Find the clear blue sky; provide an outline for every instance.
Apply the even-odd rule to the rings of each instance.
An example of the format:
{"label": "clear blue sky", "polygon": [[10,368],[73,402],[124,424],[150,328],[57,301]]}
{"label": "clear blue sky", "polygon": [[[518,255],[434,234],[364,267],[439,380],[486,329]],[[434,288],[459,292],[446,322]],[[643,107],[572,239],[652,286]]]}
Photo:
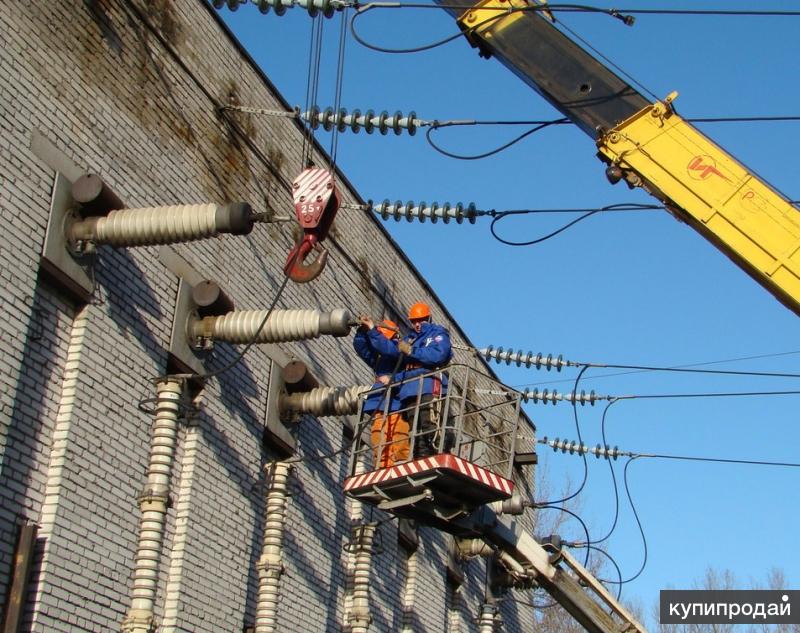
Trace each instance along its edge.
{"label": "clear blue sky", "polygon": [[[800,350],[800,320],[692,230],[660,211],[595,216],[539,246],[512,249],[493,241],[486,218],[473,225],[389,224],[388,229],[478,346],[499,345],[556,354],[582,361],[669,366]],[[732,569],[741,579],[763,579],[770,567],[784,567],[792,588],[800,588],[800,550],[797,546],[799,469],[641,460],[630,467],[630,485],[647,537],[650,555],[645,571],[624,593],[650,607],[663,587],[689,588],[708,566]],[[560,15],[562,19],[660,97],[678,89],[677,110],[687,116],[797,115],[800,18],[640,16],[632,29],[602,15]],[[646,194],[608,185],[590,139],[573,127],[562,126],[536,134],[496,157],[474,162],[455,161],[434,153],[423,137],[341,134],[338,163],[365,198],[469,202],[485,209],[591,207],[621,202],[652,202]],[[558,113],[495,60],[482,60],[462,39],[427,53],[394,56],[367,51],[348,36],[342,107],[415,112],[423,119],[549,119]],[[798,462],[798,396],[772,397],[646,400],[614,404],[607,419],[610,442],[631,451]],[[252,5],[222,16],[290,103],[304,105],[310,21],[301,9],[262,16]],[[792,199],[800,199],[797,150],[800,145],[800,123],[704,124],[703,131]],[[600,378],[603,369],[588,372],[580,387],[614,395],[800,389],[800,380],[646,373]],[[377,44],[392,47],[420,45],[456,31],[453,19],[440,10],[374,10],[360,20],[362,34]],[[614,501],[607,464],[591,458],[580,510],[596,538],[605,533],[612,519]],[[520,131],[517,127],[443,130],[437,139],[452,150],[473,154],[497,146]],[[642,562],[642,540],[625,503],[609,547],[627,578]],[[528,405],[541,435],[576,438],[572,407]],[[640,0],[621,4],[638,7],[800,9],[800,2],[722,0],[650,3]],[[333,105],[339,16],[325,24],[326,41],[319,105]],[[557,490],[568,477],[575,485],[582,476],[581,459],[540,448],[540,458]],[[505,382],[570,390],[574,372],[554,373],[498,368]],[[516,239],[540,236],[564,221],[564,216],[509,219],[500,231]],[[800,373],[799,354],[711,366],[728,369]],[[600,407],[578,409],[585,442],[600,442]],[[583,539],[578,526],[570,523],[565,535]],[[320,131],[318,138],[327,148],[330,136]]]}

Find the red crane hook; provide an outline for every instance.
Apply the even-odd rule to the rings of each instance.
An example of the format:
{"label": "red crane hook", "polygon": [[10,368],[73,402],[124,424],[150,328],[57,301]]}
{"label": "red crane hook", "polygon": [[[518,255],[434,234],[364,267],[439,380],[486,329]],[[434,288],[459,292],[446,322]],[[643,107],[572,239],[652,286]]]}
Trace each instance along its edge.
{"label": "red crane hook", "polygon": [[[326,239],[340,205],[340,195],[334,183],[333,173],[329,170],[321,168],[307,168],[301,172],[293,182],[293,201],[296,215],[304,233],[290,252],[283,270],[289,278],[298,283],[305,283],[313,280],[321,273],[327,262],[328,252],[320,243]],[[316,258],[309,264],[305,264],[305,258],[313,251],[317,252]]]}

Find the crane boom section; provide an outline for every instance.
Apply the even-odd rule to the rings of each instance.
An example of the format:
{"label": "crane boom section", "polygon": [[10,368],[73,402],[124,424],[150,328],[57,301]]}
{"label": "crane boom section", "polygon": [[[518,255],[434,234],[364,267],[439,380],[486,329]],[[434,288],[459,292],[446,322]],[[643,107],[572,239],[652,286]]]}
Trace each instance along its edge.
{"label": "crane boom section", "polygon": [[632,186],[640,186],[663,202],[672,213],[708,239],[791,310],[800,316],[800,212],[791,202],[673,111],[670,95],[664,102],[651,102],[546,19],[546,6],[525,0],[481,0],[476,5],[467,0],[435,0],[456,17],[468,40],[486,57],[495,56],[597,142],[599,158],[612,165],[607,172],[612,182],[623,178]]}
{"label": "crane boom section", "polygon": [[468,40],[481,51],[482,56],[494,56],[589,135],[594,138],[620,121],[629,118],[650,102],[622,79],[551,25],[541,14],[541,8],[524,0],[483,0],[474,6],[467,0],[435,0],[441,4],[445,2],[448,11],[456,17]]}
{"label": "crane boom section", "polygon": [[800,315],[800,212],[784,197],[674,112],[669,96],[665,102],[649,105],[599,138],[597,142],[600,158],[621,170],[617,173],[633,185],[642,187],[663,202],[674,215],[697,230],[794,312]]}

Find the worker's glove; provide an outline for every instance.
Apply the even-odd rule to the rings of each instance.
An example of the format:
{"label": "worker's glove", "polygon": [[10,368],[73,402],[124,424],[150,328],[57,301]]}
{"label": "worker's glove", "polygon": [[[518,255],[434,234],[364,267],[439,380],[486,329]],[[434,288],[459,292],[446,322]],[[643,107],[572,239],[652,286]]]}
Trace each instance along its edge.
{"label": "worker's glove", "polygon": [[370,330],[374,328],[374,321],[369,317],[362,314],[359,318],[359,327],[364,330]]}
{"label": "worker's glove", "polygon": [[412,347],[408,342],[404,341],[400,341],[398,344],[398,348],[401,353],[407,355],[411,354],[412,348]]}

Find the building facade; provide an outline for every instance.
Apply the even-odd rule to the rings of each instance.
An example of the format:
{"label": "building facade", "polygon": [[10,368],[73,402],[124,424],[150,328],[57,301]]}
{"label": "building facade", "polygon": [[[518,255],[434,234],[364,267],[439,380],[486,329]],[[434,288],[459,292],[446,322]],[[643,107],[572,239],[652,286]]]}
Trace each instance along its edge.
{"label": "building facade", "polygon": [[[82,173],[95,173],[131,208],[245,200],[259,213],[292,214],[291,181],[302,168],[303,131],[295,121],[220,110],[225,104],[240,103],[287,111],[287,105],[207,5],[199,0],[91,0],[44,4],[10,0],[0,10],[0,71],[4,88],[0,104],[0,203],[4,222],[0,242],[0,268],[4,289],[0,367],[0,599],[8,618],[17,597],[25,598],[17,616],[24,631],[116,631],[130,615],[134,572],[151,453],[157,377],[189,370],[174,353],[180,265],[218,284],[239,308],[265,309],[277,298],[285,257],[294,242],[293,223],[258,223],[248,236],[229,235],[170,246],[171,260],[157,247],[115,248],[100,245],[91,260],[91,291],[84,296],[42,262],[48,225],[58,192],[57,177],[70,181]],[[398,524],[384,513],[354,506],[341,492],[347,469],[348,426],[341,417],[302,417],[287,426],[290,450],[269,434],[270,384],[277,358],[302,359],[322,385],[370,384],[370,370],[355,357],[349,337],[322,336],[312,340],[253,347],[238,364],[198,388],[189,383],[181,401],[162,544],[157,556],[153,613],[159,631],[236,632],[255,628],[271,463],[297,457],[289,477],[274,630],[306,632],[353,629],[353,526],[365,521],[378,524],[369,556],[368,605],[371,631],[477,631],[484,595],[485,561],[456,561],[450,535],[420,526],[417,550],[398,534]],[[471,345],[432,291],[374,217],[364,212],[342,210],[327,243],[331,255],[324,273],[311,284],[287,284],[275,307],[338,310],[399,318],[411,303],[425,300],[459,346]],[[23,525],[36,525],[30,577],[19,594],[12,588]],[[531,608],[505,600],[496,630],[519,631],[532,626]],[[236,360],[237,348],[221,343],[201,363],[210,372]],[[532,466],[517,471],[523,492],[532,493]],[[342,174],[338,181],[345,202],[361,201]],[[328,158],[314,145],[313,162],[323,166]]]}

